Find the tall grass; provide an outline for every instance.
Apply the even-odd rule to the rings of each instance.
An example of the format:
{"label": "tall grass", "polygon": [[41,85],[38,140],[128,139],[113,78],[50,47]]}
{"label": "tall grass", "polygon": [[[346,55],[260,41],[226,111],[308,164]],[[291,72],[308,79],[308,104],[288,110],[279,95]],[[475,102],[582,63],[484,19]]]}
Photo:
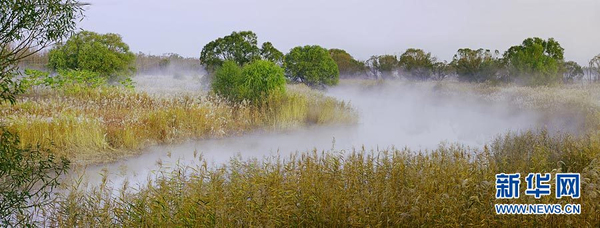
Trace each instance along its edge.
{"label": "tall grass", "polygon": [[181,94],[173,96],[153,96],[145,93],[116,88],[100,88],[66,92],[41,90],[25,95],[16,105],[0,104],[0,123],[6,125],[9,130],[19,135],[22,146],[35,145],[54,151],[58,155],[65,156],[80,164],[114,160],[130,154],[134,154],[140,149],[152,144],[177,142],[183,140],[232,135],[259,129],[286,129],[313,124],[347,124],[356,122],[357,116],[355,112],[349,105],[302,86],[291,86],[288,94],[270,98],[260,107],[243,103],[239,104],[230,103],[218,97],[198,94]]}
{"label": "tall grass", "polygon": [[[272,157],[261,160],[243,160],[236,158],[221,166],[210,167],[205,163],[196,167],[182,167],[171,172],[158,172],[151,182],[132,191],[124,186],[116,196],[106,182],[89,192],[75,188],[61,198],[59,203],[49,210],[48,224],[65,227],[82,226],[166,227],[219,227],[242,226],[277,227],[350,227],[400,226],[411,227],[463,226],[544,227],[597,227],[600,222],[600,143],[591,136],[576,138],[565,136],[550,136],[544,131],[505,135],[482,149],[471,149],[456,145],[442,145],[433,151],[413,151],[409,149],[390,149],[379,151],[366,151],[362,149],[351,151],[306,152],[285,158]],[[523,177],[529,172],[581,172],[583,197],[576,199],[547,197],[537,200],[524,194],[525,182],[521,186],[521,198],[514,200],[495,200],[495,173],[521,172]],[[549,215],[545,216],[495,215],[494,203],[577,203],[582,205],[581,215]]]}

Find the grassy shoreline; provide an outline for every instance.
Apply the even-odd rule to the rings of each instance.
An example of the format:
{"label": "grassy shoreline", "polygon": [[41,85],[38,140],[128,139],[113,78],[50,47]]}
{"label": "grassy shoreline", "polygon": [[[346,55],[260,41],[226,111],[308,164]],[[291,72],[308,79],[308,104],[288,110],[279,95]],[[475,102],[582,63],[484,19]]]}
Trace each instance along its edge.
{"label": "grassy shoreline", "polygon": [[[60,195],[55,204],[45,208],[42,217],[44,224],[61,227],[84,226],[259,226],[263,227],[300,226],[558,226],[592,227],[600,225],[600,89],[598,85],[546,87],[503,87],[449,82],[437,83],[433,82],[415,83],[409,82],[411,86],[428,89],[443,97],[467,93],[489,102],[506,102],[522,108],[530,108],[547,114],[549,118],[565,118],[579,132],[575,134],[541,131],[504,134],[482,148],[470,148],[455,144],[443,144],[437,149],[426,151],[393,148],[379,151],[308,151],[283,158],[273,157],[260,160],[244,160],[237,158],[218,166],[203,165],[156,171],[147,184],[134,189],[130,186],[112,186],[107,178],[97,187],[68,187],[68,193]],[[57,134],[60,144],[41,144],[48,146],[82,145],[94,148],[109,145],[108,153],[120,158],[119,149],[132,151],[154,143],[172,143],[197,137],[223,137],[258,129],[279,130],[305,126],[311,124],[347,124],[356,122],[357,114],[349,105],[301,86],[291,85],[288,96],[272,98],[269,106],[256,107],[230,104],[214,97],[182,95],[164,97],[119,90],[94,91],[66,96],[53,93],[25,97],[17,106],[2,106],[0,112],[23,117],[21,121],[4,117],[3,122],[30,142],[39,137],[35,132],[49,130],[53,123],[71,132],[65,135]],[[495,200],[494,177],[500,173],[543,173],[576,172],[582,175],[582,198],[576,199],[546,197],[538,201],[524,194],[525,182],[521,182],[521,198],[514,200]],[[560,215],[537,216],[515,215],[495,215],[494,203],[576,203],[582,205],[582,214],[570,216]],[[390,85],[375,81],[341,81],[347,85],[357,85],[367,90]],[[86,122],[83,112],[97,119],[103,117],[101,122]],[[106,141],[86,140],[89,135],[100,138],[101,133]],[[29,125],[28,118],[39,120],[36,125]],[[74,156],[76,151],[68,151],[64,154]],[[117,129],[107,137],[110,127]],[[108,159],[110,155],[101,155],[100,159]]]}
{"label": "grassy shoreline", "polygon": [[[509,226],[558,226],[591,227],[600,225],[600,142],[597,135],[578,138],[567,136],[550,136],[546,131],[504,135],[482,149],[467,148],[459,145],[442,145],[437,149],[429,151],[413,151],[409,149],[391,149],[380,151],[311,151],[293,154],[289,157],[273,157],[261,160],[248,160],[234,159],[223,165],[211,167],[204,164],[192,167],[181,167],[172,171],[158,171],[150,183],[132,191],[127,187],[110,186],[106,181],[91,190],[72,188],[70,193],[63,196],[55,208],[49,209],[46,223],[61,227],[84,226],[147,226],[172,227],[176,226],[209,227],[249,226],[270,227],[325,226],[329,227],[368,226],[484,226],[488,227]],[[560,172],[581,172],[583,197],[579,199],[545,197],[539,201],[524,194],[525,182],[521,183],[521,198],[513,200],[495,200],[494,175],[503,172],[507,173],[518,172],[523,176],[530,172],[555,173]],[[573,216],[557,215],[540,216],[512,215],[496,215],[493,209],[495,203],[574,203],[582,205],[582,214]]]}
{"label": "grassy shoreline", "polygon": [[17,104],[13,105],[6,104],[0,105],[0,122],[20,137],[22,146],[38,145],[44,149],[49,149],[60,156],[65,156],[78,164],[88,164],[110,162],[128,156],[138,154],[141,149],[152,145],[179,142],[186,140],[235,135],[258,129],[283,130],[315,124],[351,124],[357,122],[357,114],[348,104],[326,96],[301,85],[291,85],[287,95],[271,98],[259,107],[246,104],[234,104],[214,96],[197,93],[182,94],[171,96],[150,95],[143,92],[137,92],[116,88],[100,88],[69,93],[42,89],[22,96]]}

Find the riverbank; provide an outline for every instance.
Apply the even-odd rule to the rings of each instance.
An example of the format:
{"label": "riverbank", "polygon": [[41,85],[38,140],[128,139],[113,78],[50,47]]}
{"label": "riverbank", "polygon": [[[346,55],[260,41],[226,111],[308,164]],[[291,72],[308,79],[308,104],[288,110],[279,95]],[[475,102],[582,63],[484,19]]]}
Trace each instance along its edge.
{"label": "riverbank", "polygon": [[[600,225],[600,142],[598,135],[574,138],[569,136],[550,136],[546,131],[504,135],[480,149],[449,144],[430,151],[391,148],[378,151],[352,150],[307,151],[286,156],[247,160],[236,158],[217,166],[209,166],[204,159],[198,166],[182,166],[172,169],[155,171],[148,183],[138,187],[112,186],[109,179],[104,179],[98,187],[75,189],[60,198],[56,207],[48,209],[47,224],[60,227],[85,226],[163,227],[194,226],[207,227],[252,226],[268,227],[325,226],[331,227],[366,226],[449,226],[453,227],[468,226],[559,226],[594,227]],[[565,198],[557,200],[553,195],[537,200],[524,194],[527,185],[521,180],[521,198],[512,200],[495,199],[495,174],[515,172],[524,176],[529,172],[552,173],[568,172],[581,173],[581,185],[582,197],[578,199]],[[581,215],[495,215],[494,204],[509,203],[581,204]]]}
{"label": "riverbank", "polygon": [[110,162],[138,154],[142,149],[152,145],[167,144],[193,139],[216,138],[242,134],[249,131],[262,129],[273,130],[291,129],[316,124],[351,124],[357,122],[357,116],[349,105],[301,85],[288,85],[288,94],[278,97],[273,97],[260,107],[244,104],[233,104],[217,97],[200,92],[165,95],[133,91],[120,88],[104,87],[86,90],[68,91],[55,91],[47,89],[34,90],[20,97],[16,105],[4,104],[0,105],[0,123],[19,136],[23,147],[36,146],[52,151],[58,156],[65,156],[75,163],[80,165]]}

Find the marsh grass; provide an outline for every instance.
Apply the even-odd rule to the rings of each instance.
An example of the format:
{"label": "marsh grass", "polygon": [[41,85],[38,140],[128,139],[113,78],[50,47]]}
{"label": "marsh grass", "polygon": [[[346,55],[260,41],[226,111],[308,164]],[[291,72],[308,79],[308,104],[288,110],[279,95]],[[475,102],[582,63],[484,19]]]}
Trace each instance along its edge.
{"label": "marsh grass", "polygon": [[[234,157],[228,163],[210,168],[205,161],[194,167],[181,167],[172,171],[158,171],[148,184],[132,189],[126,186],[114,193],[105,180],[101,185],[90,191],[73,188],[70,193],[62,196],[54,208],[49,209],[48,224],[64,227],[83,226],[166,227],[220,227],[243,226],[274,227],[350,227],[400,226],[407,227],[467,226],[504,227],[525,226],[560,227],[597,227],[600,223],[600,145],[592,136],[577,138],[565,136],[551,136],[542,131],[504,135],[482,149],[473,149],[451,144],[429,151],[415,151],[394,148],[378,151],[367,151],[360,149],[349,151],[312,151],[294,154],[289,157],[268,157],[261,160],[244,160]],[[495,173],[520,172],[524,177],[529,172],[579,172],[582,176],[582,197],[578,199],[546,197],[538,200],[524,194],[526,187],[522,180],[521,197],[515,200],[495,200]],[[544,216],[496,215],[493,208],[494,203],[576,203],[582,205],[582,213],[578,215],[550,215]]]}
{"label": "marsh grass", "polygon": [[293,85],[287,94],[269,98],[260,106],[243,103],[232,103],[215,96],[199,94],[181,94],[170,96],[154,96],[141,92],[136,92],[120,88],[106,87],[68,92],[38,89],[22,97],[16,105],[0,104],[0,123],[7,126],[9,130],[19,135],[23,147],[30,145],[38,145],[42,148],[49,149],[58,155],[67,157],[79,164],[107,162],[137,153],[140,149],[154,144],[179,142],[185,140],[234,135],[253,130],[267,129],[284,130],[314,124],[351,124],[357,122],[357,115],[350,105],[334,99],[300,85]]}
{"label": "marsh grass", "polygon": [[[410,85],[432,90],[443,96],[471,94],[477,99],[507,103],[548,113],[548,118],[563,117],[577,125],[578,134],[564,134],[545,131],[506,133],[481,148],[470,148],[454,144],[442,144],[436,150],[424,151],[393,148],[375,151],[360,149],[349,151],[310,151],[289,156],[247,160],[236,157],[223,165],[209,166],[202,158],[199,166],[184,166],[155,171],[146,185],[114,187],[106,177],[98,186],[90,187],[77,182],[60,194],[56,204],[46,208],[42,218],[45,225],[64,227],[237,227],[241,226],[276,227],[374,227],[378,226],[407,227],[470,226],[495,227],[600,227],[600,119],[598,86],[529,87],[500,87],[447,82],[437,83],[417,83]],[[287,129],[308,124],[345,123],[356,121],[356,116],[348,105],[302,87],[293,86],[286,97],[271,97],[268,104],[253,108],[244,104],[233,105],[215,97],[188,95],[156,97],[141,93],[107,90],[90,91],[86,94],[62,97],[52,93],[40,92],[34,96],[21,98],[25,101],[15,106],[2,106],[2,113],[11,117],[2,119],[16,130],[58,135],[53,142],[41,140],[41,144],[59,147],[77,143],[86,147],[108,148],[107,155],[120,148],[138,148],[151,143],[172,142],[186,138],[216,137],[240,133],[259,127]],[[495,174],[521,172],[521,174],[570,172],[581,173],[582,197],[578,199],[547,197],[537,200],[524,194],[525,182],[521,182],[521,198],[513,200],[495,199]],[[495,215],[495,203],[575,203],[583,206],[581,215]],[[17,125],[19,116],[38,119],[45,128]],[[366,89],[379,89],[384,83],[355,81]],[[96,135],[94,128],[100,128],[104,134],[102,140],[84,139],[89,135]],[[63,128],[77,133],[60,136]],[[24,136],[32,139],[41,136]]]}

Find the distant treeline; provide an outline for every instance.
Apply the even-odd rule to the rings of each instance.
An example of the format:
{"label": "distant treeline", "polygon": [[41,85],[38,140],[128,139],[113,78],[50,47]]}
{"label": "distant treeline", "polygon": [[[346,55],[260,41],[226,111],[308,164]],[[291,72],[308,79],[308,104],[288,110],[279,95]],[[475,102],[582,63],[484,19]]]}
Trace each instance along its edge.
{"label": "distant treeline", "polygon": [[[502,53],[498,50],[461,48],[457,50],[451,61],[439,61],[429,52],[415,48],[410,48],[400,55],[375,55],[367,60],[358,60],[342,49],[325,49],[315,45],[295,48],[285,55],[268,42],[259,47],[256,34],[250,31],[234,32],[234,33],[211,42],[204,47],[199,58],[183,57],[174,53],[159,55],[144,54],[140,52],[136,54],[133,68],[139,73],[147,74],[152,73],[196,72],[207,69],[211,72],[218,68],[225,61],[234,61],[241,66],[258,59],[271,61],[285,69],[287,79],[314,83],[326,78],[337,78],[334,71],[325,66],[318,66],[317,60],[327,62],[330,58],[334,60],[339,71],[339,78],[399,79],[422,80],[442,80],[450,78],[468,82],[505,83],[517,83],[527,85],[547,85],[561,83],[570,83],[583,80],[594,82],[600,81],[600,54],[590,60],[587,66],[580,66],[577,62],[564,60],[564,50],[558,42],[552,38],[545,40],[537,37],[525,39],[521,44],[513,46]],[[49,51],[42,51],[31,55],[21,62],[22,69],[29,68],[44,70],[48,64]],[[330,55],[325,59],[321,50],[326,50]],[[323,76],[317,72],[331,72]]]}
{"label": "distant treeline", "polygon": [[520,45],[513,46],[501,55],[499,50],[460,48],[450,62],[437,60],[432,54],[421,49],[410,48],[400,55],[376,55],[365,61],[356,60],[344,50],[336,49],[330,49],[331,55],[338,65],[341,78],[370,78],[379,79],[402,78],[417,80],[442,80],[448,78],[454,78],[461,81],[474,82],[514,82],[529,85],[545,85],[559,83],[570,83],[583,79],[595,82],[599,81],[600,69],[600,54],[589,61],[589,65],[584,67],[573,61],[564,60],[564,50],[557,41],[551,38],[547,40],[539,38],[528,38]]}
{"label": "distant treeline", "polygon": [[[315,45],[300,46],[291,49],[289,53],[284,54],[272,46],[270,42],[263,43],[263,47],[259,47],[256,34],[251,31],[234,32],[227,36],[215,40],[206,45],[201,52],[200,61],[210,71],[217,69],[226,61],[232,61],[241,66],[257,60],[267,60],[272,61],[285,69],[286,77],[290,80],[303,82],[310,85],[335,85],[337,78],[357,78],[390,79],[403,78],[413,80],[442,80],[448,78],[453,78],[468,82],[515,83],[535,86],[574,82],[585,78],[590,81],[598,81],[600,73],[600,54],[589,61],[589,66],[583,67],[573,61],[565,61],[564,56],[564,50],[558,42],[552,38],[546,40],[537,37],[525,39],[522,43],[511,47],[502,54],[497,50],[493,51],[482,48],[477,49],[463,48],[459,49],[450,62],[440,61],[429,52],[415,48],[410,48],[400,55],[375,55],[365,61],[361,61],[354,58],[347,52],[341,49],[325,49]],[[338,68],[336,72],[326,65],[332,58]]]}
{"label": "distant treeline", "polygon": [[[204,69],[197,58],[183,57],[175,53],[168,53],[160,55],[154,55],[138,52],[135,56],[135,63],[134,67],[137,73],[169,73],[175,71],[199,71]],[[29,56],[19,63],[22,69],[31,68],[29,69],[43,70],[47,70],[49,62],[49,51],[40,51]]]}
{"label": "distant treeline", "polygon": [[175,53],[169,53],[158,56],[156,55],[145,54],[141,52],[136,54],[136,59],[135,66],[138,73],[171,73],[175,71],[192,72],[199,71],[203,69],[198,58],[183,57]]}

